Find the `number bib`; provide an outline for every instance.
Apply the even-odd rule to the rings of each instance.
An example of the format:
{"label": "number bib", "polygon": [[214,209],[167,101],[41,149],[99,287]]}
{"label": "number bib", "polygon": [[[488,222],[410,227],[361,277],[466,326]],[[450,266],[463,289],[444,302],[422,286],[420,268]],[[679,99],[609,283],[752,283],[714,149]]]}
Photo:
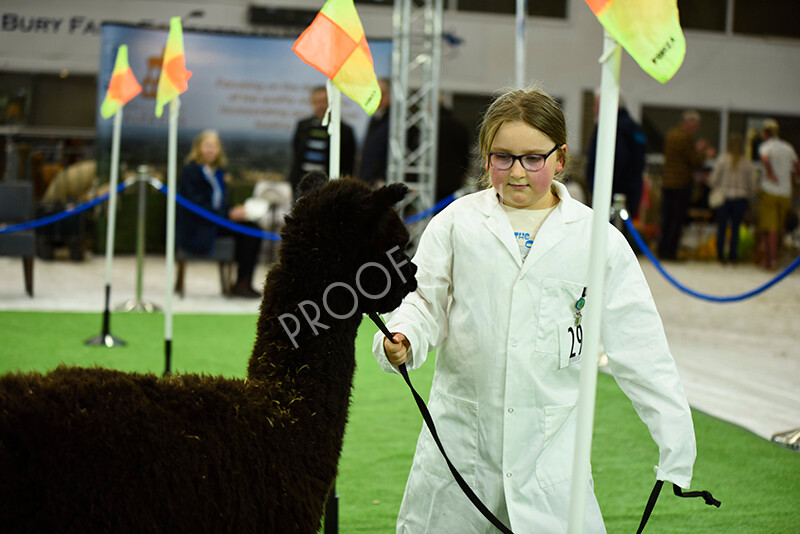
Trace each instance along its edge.
{"label": "number bib", "polygon": [[562,321],[559,325],[559,368],[564,368],[579,363],[581,359],[584,334],[582,324],[576,325],[574,321]]}

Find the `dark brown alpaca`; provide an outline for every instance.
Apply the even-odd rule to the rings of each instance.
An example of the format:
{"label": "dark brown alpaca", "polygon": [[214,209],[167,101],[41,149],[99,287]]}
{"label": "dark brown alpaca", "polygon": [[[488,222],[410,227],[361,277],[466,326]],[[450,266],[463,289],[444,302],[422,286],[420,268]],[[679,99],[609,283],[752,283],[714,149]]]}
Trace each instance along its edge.
{"label": "dark brown alpaca", "polygon": [[0,531],[27,533],[267,532],[279,534],[314,533],[319,529],[324,501],[336,474],[346,421],[355,362],[354,344],[362,313],[391,311],[415,285],[413,266],[403,252],[410,237],[393,205],[405,195],[406,187],[398,184],[374,192],[356,180],[335,180],[298,201],[283,228],[279,262],[267,275],[255,344],[245,380],[193,375],[161,377],[108,370],[61,367],[44,375],[37,373],[11,374],[0,377]]}

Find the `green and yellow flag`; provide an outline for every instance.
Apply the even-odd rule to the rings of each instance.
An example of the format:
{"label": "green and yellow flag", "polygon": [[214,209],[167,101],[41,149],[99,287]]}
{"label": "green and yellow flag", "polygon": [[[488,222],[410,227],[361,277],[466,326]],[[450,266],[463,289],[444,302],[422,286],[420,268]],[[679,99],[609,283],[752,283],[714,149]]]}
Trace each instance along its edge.
{"label": "green and yellow flag", "polygon": [[192,73],[185,68],[185,61],[181,21],[180,17],[172,17],[170,21],[170,28],[162,62],[162,66],[157,89],[155,115],[160,118],[165,105],[175,97],[185,92],[188,86],[188,81]]}
{"label": "green and yellow flag", "polygon": [[111,117],[122,107],[142,91],[141,86],[136,79],[129,65],[128,58],[128,50],[127,45],[120,45],[118,49],[114,67],[108,89],[100,110],[102,117],[107,119]]}
{"label": "green and yellow flag", "polygon": [[324,74],[345,94],[355,101],[370,115],[376,110],[381,97],[381,92],[374,70],[372,56],[358,15],[353,0],[327,0],[317,16],[296,41],[293,46],[293,51],[305,62]]}
{"label": "green and yellow flag", "polygon": [[648,74],[660,82],[665,83],[675,74],[682,64],[686,50],[686,44],[680,23],[676,0],[585,0],[602,25]]}

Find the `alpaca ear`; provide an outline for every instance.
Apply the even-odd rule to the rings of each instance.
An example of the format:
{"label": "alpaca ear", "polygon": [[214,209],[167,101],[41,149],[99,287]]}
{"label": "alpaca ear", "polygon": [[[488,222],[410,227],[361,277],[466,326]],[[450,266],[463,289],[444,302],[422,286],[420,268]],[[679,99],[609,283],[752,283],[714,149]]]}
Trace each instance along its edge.
{"label": "alpaca ear", "polygon": [[404,198],[408,191],[408,187],[402,183],[395,183],[383,187],[374,192],[375,198],[377,200],[383,202],[388,205],[393,205],[395,204]]}
{"label": "alpaca ear", "polygon": [[297,199],[307,195],[319,189],[329,181],[327,174],[321,171],[312,171],[303,176],[297,188]]}

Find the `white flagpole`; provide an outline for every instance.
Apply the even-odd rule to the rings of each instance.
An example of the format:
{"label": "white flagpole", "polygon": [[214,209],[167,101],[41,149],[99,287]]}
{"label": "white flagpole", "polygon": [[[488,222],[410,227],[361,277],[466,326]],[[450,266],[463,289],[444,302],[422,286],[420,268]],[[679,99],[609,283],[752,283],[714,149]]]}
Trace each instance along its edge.
{"label": "white flagpole", "polygon": [[526,84],[525,68],[526,62],[525,46],[526,32],[527,0],[516,0],[516,49],[515,53],[516,67],[516,86],[520,89],[524,88]]}
{"label": "white flagpole", "polygon": [[577,410],[577,426],[571,483],[568,534],[578,534],[584,532],[586,500],[589,490],[590,462],[595,401],[602,307],[604,296],[604,269],[611,197],[619,96],[619,79],[621,52],[620,46],[608,32],[604,31],[604,44],[602,57],[601,88],[593,198],[593,219],[589,261],[590,266],[586,294],[583,360],[580,371],[580,389]]}
{"label": "white flagpole", "polygon": [[86,345],[103,345],[107,347],[124,346],[125,342],[110,334],[110,299],[112,267],[115,243],[115,238],[117,195],[121,130],[123,110],[121,105],[114,115],[110,166],[108,216],[106,234],[105,269],[105,304],[101,334],[86,341]]}
{"label": "white flagpole", "polygon": [[340,177],[341,131],[341,93],[329,78],[326,83],[328,99],[328,132],[330,141],[329,146],[329,179],[336,179]]}
{"label": "white flagpole", "polygon": [[116,213],[119,166],[120,143],[123,109],[121,106],[116,112],[114,116],[112,135],[112,143],[110,169],[110,185],[108,209],[108,220],[106,240],[105,269],[105,277],[106,287],[110,286],[112,273],[112,265],[115,240]]}
{"label": "white flagpole", "polygon": [[164,313],[165,317],[165,375],[171,373],[171,353],[174,283],[175,239],[177,164],[177,132],[180,103],[179,96],[175,96],[170,102],[169,129],[168,137],[167,200],[167,216],[166,255],[166,296]]}

